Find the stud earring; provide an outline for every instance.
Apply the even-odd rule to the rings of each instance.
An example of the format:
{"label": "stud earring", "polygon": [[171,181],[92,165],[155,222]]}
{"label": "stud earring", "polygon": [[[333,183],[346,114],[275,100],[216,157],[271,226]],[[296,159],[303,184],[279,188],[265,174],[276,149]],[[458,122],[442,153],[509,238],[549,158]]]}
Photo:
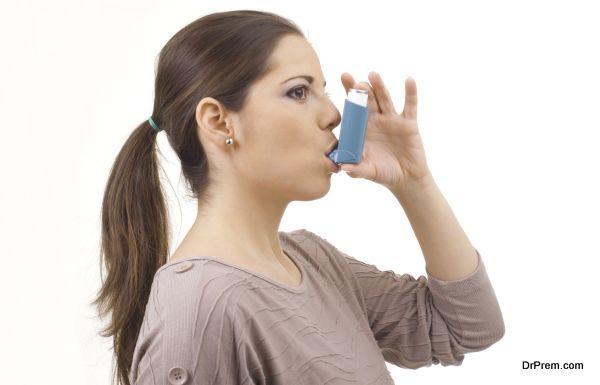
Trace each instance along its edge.
{"label": "stud earring", "polygon": [[233,139],[231,138],[227,138],[225,142],[227,145],[231,145],[233,143]]}

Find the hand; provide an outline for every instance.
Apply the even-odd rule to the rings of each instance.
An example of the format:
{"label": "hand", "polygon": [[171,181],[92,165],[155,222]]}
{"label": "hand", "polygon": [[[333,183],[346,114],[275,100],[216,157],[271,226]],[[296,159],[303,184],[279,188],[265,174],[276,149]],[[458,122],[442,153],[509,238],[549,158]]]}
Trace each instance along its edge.
{"label": "hand", "polygon": [[368,91],[368,121],[364,147],[361,162],[354,164],[342,164],[340,168],[353,178],[361,177],[383,185],[389,189],[401,189],[422,179],[430,174],[417,124],[417,92],[415,80],[409,77],[404,81],[406,90],[404,110],[401,114],[397,114],[390,95],[380,75],[374,71],[369,73],[369,77],[372,87],[366,82],[355,83],[354,79],[349,73],[345,72],[340,76],[347,95],[350,88],[356,88]]}

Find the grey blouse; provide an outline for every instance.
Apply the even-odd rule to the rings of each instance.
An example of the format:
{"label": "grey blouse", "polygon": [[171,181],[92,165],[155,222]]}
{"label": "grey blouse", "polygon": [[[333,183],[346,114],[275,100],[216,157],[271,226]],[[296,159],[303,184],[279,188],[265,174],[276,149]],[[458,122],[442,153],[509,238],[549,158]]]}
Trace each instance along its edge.
{"label": "grey blouse", "polygon": [[465,353],[484,350],[504,336],[504,323],[500,308],[480,254],[477,269],[462,280],[442,281],[432,276],[426,268],[427,277],[383,271],[343,253],[323,238],[305,229],[298,230],[278,233],[283,250],[298,266],[302,274],[301,286],[292,287],[255,272],[231,265],[209,256],[200,256],[168,262],[156,272],[135,349],[129,377],[131,384],[221,384],[307,384],[394,384],[384,361],[405,368],[417,368],[434,364],[461,365]]}

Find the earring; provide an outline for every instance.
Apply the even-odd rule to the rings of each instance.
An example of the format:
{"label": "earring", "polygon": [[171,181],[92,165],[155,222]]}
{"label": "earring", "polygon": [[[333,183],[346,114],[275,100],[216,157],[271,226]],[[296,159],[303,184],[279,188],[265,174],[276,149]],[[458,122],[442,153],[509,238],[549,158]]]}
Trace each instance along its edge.
{"label": "earring", "polygon": [[227,145],[231,145],[233,143],[233,139],[231,138],[227,138],[225,142]]}

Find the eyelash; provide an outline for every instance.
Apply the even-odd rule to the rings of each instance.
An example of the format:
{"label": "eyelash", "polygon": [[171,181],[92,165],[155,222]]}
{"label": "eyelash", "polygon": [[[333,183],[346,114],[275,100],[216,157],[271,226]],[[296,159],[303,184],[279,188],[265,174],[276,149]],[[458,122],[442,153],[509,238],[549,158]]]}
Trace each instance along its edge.
{"label": "eyelash", "polygon": [[[295,91],[299,89],[305,89],[305,94],[307,90],[308,91],[309,88],[307,86],[303,85],[296,87],[290,90],[287,94],[288,95],[292,94]],[[329,99],[331,95],[329,92],[326,92],[325,94]],[[292,97],[293,99],[300,100],[300,99],[293,97]]]}

